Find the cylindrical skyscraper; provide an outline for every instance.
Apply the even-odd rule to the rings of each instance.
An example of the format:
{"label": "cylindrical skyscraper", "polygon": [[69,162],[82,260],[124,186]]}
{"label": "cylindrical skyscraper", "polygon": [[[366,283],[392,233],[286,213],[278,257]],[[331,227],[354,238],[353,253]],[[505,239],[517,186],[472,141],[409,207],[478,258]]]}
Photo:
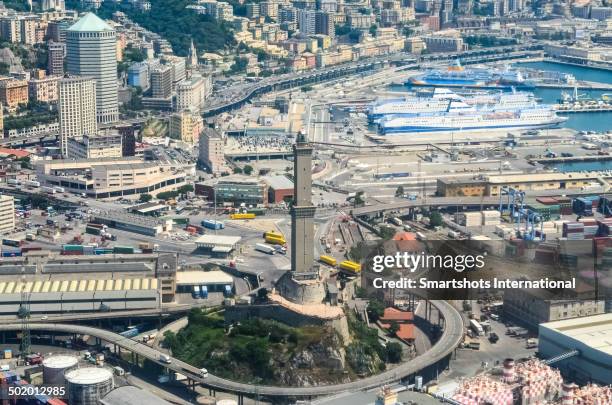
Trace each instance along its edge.
{"label": "cylindrical skyscraper", "polygon": [[66,40],[67,56],[67,70],[68,74],[90,77],[96,80],[96,105],[97,121],[100,125],[118,121],[118,96],[117,73],[116,44],[116,33],[114,29],[94,14],[89,12],[67,30]]}

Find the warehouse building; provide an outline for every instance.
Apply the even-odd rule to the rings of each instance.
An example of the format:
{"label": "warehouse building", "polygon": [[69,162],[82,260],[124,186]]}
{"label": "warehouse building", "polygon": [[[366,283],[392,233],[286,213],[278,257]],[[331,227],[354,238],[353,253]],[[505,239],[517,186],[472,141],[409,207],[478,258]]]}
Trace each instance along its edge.
{"label": "warehouse building", "polygon": [[517,190],[524,191],[569,190],[579,190],[585,187],[590,187],[594,184],[600,184],[599,177],[596,173],[586,172],[571,172],[567,173],[541,173],[531,174],[509,175],[485,176],[478,179],[437,179],[437,195],[446,197],[461,196],[499,196],[503,189],[507,187],[511,187]]}
{"label": "warehouse building", "polygon": [[193,292],[195,286],[199,286],[200,288],[205,287],[206,291],[211,293],[216,292],[223,293],[234,290],[234,282],[232,277],[223,271],[183,271],[176,274],[177,293],[189,293]]}
{"label": "warehouse building", "polygon": [[561,361],[555,364],[571,379],[580,382],[593,381],[605,384],[612,384],[612,313],[604,314],[542,324],[539,328],[539,353],[542,358],[551,358],[575,350],[579,350],[579,355]]}
{"label": "warehouse building", "polygon": [[[605,313],[605,301],[598,301],[586,298],[594,296],[592,290],[585,292],[585,298],[579,298],[571,300],[567,300],[551,299],[555,296],[542,291],[526,289],[509,289],[504,292],[503,307],[504,315],[508,318],[520,323],[525,326],[535,330],[542,323],[593,315]],[[541,296],[544,294],[548,295],[545,297]]]}
{"label": "warehouse building", "polygon": [[212,234],[210,235],[201,235],[195,242],[197,249],[202,251],[204,253],[210,254],[216,257],[229,257],[233,251],[237,249],[241,240],[241,236],[236,236],[216,235]]}
{"label": "warehouse building", "polygon": [[294,194],[294,185],[292,181],[285,176],[279,175],[274,176],[268,176],[263,178],[264,182],[268,185],[268,203],[279,203],[284,201],[287,202],[293,198]]}
{"label": "warehouse building", "polygon": [[156,236],[165,232],[170,232],[173,228],[173,223],[172,219],[165,219],[141,215],[129,214],[119,211],[104,211],[93,215],[92,223],[104,224],[112,228],[118,229],[150,236]]}

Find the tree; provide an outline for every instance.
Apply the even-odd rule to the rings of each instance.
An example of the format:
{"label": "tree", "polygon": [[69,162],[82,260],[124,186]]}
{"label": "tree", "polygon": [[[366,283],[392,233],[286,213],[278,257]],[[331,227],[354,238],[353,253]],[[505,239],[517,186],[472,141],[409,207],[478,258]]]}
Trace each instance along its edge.
{"label": "tree", "polygon": [[260,288],[257,293],[257,296],[260,301],[264,301],[267,299],[268,291],[266,288]]}
{"label": "tree", "polygon": [[253,167],[249,165],[245,165],[243,169],[244,174],[249,175],[251,175],[253,172]]}
{"label": "tree", "polygon": [[394,321],[392,321],[388,329],[388,333],[392,336],[395,336],[397,332],[398,332],[400,328],[398,323]]}
{"label": "tree", "polygon": [[309,85],[305,85],[307,86],[302,86],[301,89],[302,92],[308,92],[313,90],[313,87]]}
{"label": "tree", "polygon": [[236,167],[233,169],[233,173],[235,174],[239,174],[243,173],[243,171],[240,167]]}
{"label": "tree", "polygon": [[443,225],[443,221],[442,216],[438,211],[432,211],[429,217],[431,227],[436,227],[441,226]]}
{"label": "tree", "polygon": [[230,68],[231,72],[235,74],[236,73],[244,72],[245,71],[248,64],[248,59],[243,57],[236,57],[234,60],[234,64],[232,64]]}
{"label": "tree", "polygon": [[395,228],[394,228],[387,226],[380,226],[379,229],[380,234],[381,238],[385,240],[389,240],[394,237],[396,232]]}
{"label": "tree", "polygon": [[168,191],[166,192],[162,192],[157,194],[157,199],[164,200],[164,201],[167,200],[175,198],[178,196],[178,192],[176,191]]}
{"label": "tree", "polygon": [[152,196],[152,195],[146,193],[142,193],[144,194],[141,194],[139,200],[140,202],[145,203],[151,201],[153,197]]}
{"label": "tree", "polygon": [[384,314],[384,306],[382,302],[377,299],[373,299],[369,301],[367,309],[367,313],[370,321],[375,322],[381,318]]}
{"label": "tree", "polygon": [[402,359],[402,357],[403,353],[401,344],[397,342],[391,342],[387,343],[386,348],[387,360],[391,363],[399,363]]}
{"label": "tree", "polygon": [[353,206],[355,207],[363,205],[365,202],[364,197],[363,199],[364,193],[363,191],[360,191],[356,193],[356,194],[353,201]]}
{"label": "tree", "polygon": [[374,37],[376,37],[377,31],[377,26],[376,24],[372,24],[369,29],[369,33]]}
{"label": "tree", "polygon": [[179,193],[177,194],[183,195],[194,191],[194,189],[193,185],[187,184],[188,185],[184,185],[178,188],[177,192]]}
{"label": "tree", "polygon": [[358,42],[361,35],[361,31],[356,29],[354,29],[349,32],[348,36],[351,42],[356,43]]}
{"label": "tree", "polygon": [[402,197],[404,194],[404,187],[401,185],[397,187],[395,194],[396,197]]}

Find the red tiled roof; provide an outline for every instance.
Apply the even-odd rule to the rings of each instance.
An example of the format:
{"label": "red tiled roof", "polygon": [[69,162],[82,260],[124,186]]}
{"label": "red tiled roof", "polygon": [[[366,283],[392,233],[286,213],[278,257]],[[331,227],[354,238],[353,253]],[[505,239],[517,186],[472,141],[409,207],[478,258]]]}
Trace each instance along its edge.
{"label": "red tiled roof", "polygon": [[395,308],[389,307],[384,310],[384,313],[381,319],[383,322],[398,321],[413,321],[413,312],[403,311]]}
{"label": "red tiled roof", "polygon": [[393,240],[398,241],[409,241],[416,240],[416,234],[409,232],[398,232],[394,235]]}
{"label": "red tiled roof", "polygon": [[415,338],[414,329],[414,325],[412,324],[399,324],[399,329],[396,334],[397,337],[403,340],[414,340]]}
{"label": "red tiled roof", "polygon": [[21,158],[29,156],[31,153],[24,150],[19,149],[15,149],[3,148],[0,147],[0,154],[3,155],[13,155],[17,157],[17,158]]}

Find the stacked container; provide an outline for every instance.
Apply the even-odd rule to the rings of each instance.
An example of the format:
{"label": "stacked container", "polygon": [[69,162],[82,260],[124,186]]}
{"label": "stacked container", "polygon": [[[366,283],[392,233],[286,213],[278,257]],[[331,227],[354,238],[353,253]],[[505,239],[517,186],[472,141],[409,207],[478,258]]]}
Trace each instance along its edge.
{"label": "stacked container", "polygon": [[482,225],[487,226],[489,226],[500,225],[501,221],[501,215],[499,211],[495,210],[490,210],[486,211],[482,211]]}
{"label": "stacked container", "polygon": [[603,219],[598,220],[599,227],[598,234],[600,236],[612,236],[612,218],[607,218]]}
{"label": "stacked container", "polygon": [[456,214],[455,219],[456,223],[463,226],[468,227],[473,227],[480,226],[482,222],[482,216],[480,212],[465,212]]}
{"label": "stacked container", "polygon": [[573,211],[576,215],[583,216],[593,216],[593,201],[586,198],[576,198],[573,202],[572,207]]}
{"label": "stacked container", "polygon": [[587,239],[591,239],[598,235],[597,234],[599,229],[599,225],[597,221],[595,219],[589,218],[587,219],[581,219],[578,221],[584,225],[584,238]]}
{"label": "stacked container", "polygon": [[568,222],[563,224],[563,230],[562,235],[569,240],[584,240],[584,224],[580,222]]}
{"label": "stacked container", "polygon": [[559,206],[560,208],[560,214],[563,215],[571,215],[573,211],[572,210],[572,202],[571,198],[567,197],[554,197],[554,199]]}

